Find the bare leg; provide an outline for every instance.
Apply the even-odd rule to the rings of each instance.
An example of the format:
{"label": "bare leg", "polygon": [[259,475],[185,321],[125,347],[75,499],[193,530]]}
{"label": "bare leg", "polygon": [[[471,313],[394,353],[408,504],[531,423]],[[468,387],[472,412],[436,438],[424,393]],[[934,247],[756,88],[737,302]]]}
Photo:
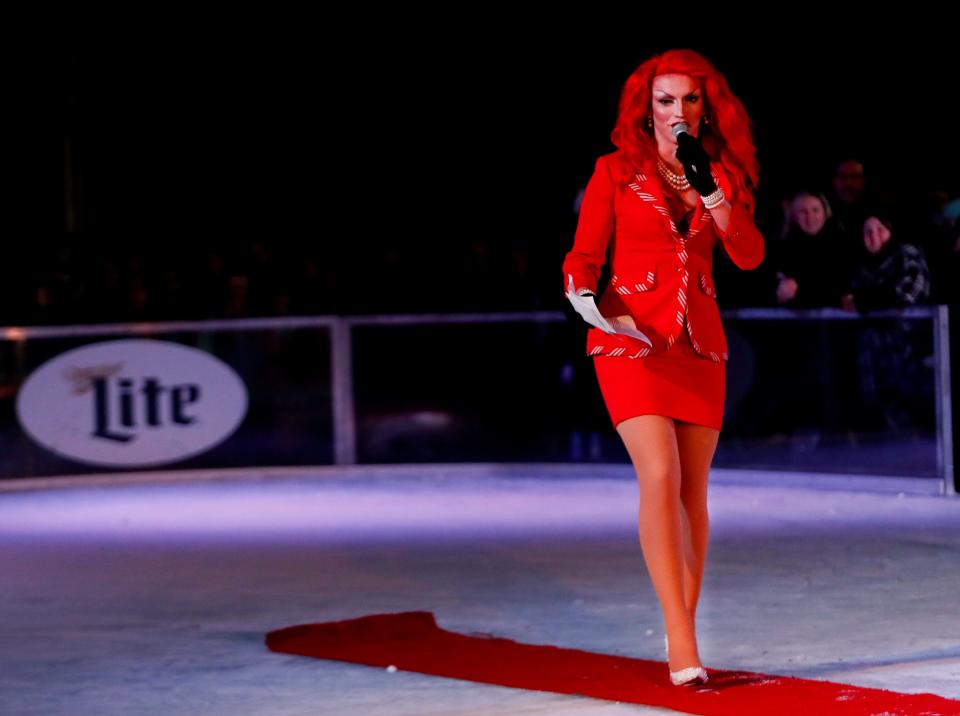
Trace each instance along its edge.
{"label": "bare leg", "polygon": [[684,594],[686,607],[694,624],[697,605],[699,599],[709,540],[709,520],[707,508],[707,495],[708,475],[718,441],[719,431],[709,427],[677,421],[675,425],[682,477],[680,490],[681,514],[684,527]]}
{"label": "bare leg", "polygon": [[701,666],[692,621],[684,600],[684,540],[681,527],[681,465],[674,420],[663,416],[644,415],[623,420],[616,427],[626,447],[636,471],[640,489],[639,536],[643,555],[663,612],[665,626],[670,643],[669,668],[673,671],[692,666]]}

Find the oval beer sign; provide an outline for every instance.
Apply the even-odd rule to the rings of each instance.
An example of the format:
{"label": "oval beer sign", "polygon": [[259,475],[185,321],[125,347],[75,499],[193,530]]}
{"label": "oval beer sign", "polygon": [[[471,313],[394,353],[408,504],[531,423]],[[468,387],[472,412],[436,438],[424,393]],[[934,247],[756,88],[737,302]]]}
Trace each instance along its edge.
{"label": "oval beer sign", "polygon": [[149,339],[132,339],[100,342],[73,349],[48,360],[29,375],[17,394],[16,413],[21,426],[36,443],[60,456],[87,464],[121,467],[162,465],[200,454],[224,441],[239,427],[247,412],[248,398],[245,384],[232,368],[206,352],[176,343]]}

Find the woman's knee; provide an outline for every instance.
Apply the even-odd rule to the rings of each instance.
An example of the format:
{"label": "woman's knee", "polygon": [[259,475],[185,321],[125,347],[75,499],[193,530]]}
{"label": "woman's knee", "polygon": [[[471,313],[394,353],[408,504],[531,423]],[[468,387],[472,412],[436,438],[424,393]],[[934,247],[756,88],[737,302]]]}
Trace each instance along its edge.
{"label": "woman's knee", "polygon": [[681,474],[681,469],[675,431],[672,420],[663,416],[645,415],[625,420],[618,424],[617,429],[624,442],[636,472],[640,485],[648,491],[661,491],[673,494],[679,490]]}
{"label": "woman's knee", "polygon": [[636,466],[636,472],[642,498],[648,500],[661,500],[674,504],[679,500],[680,492],[680,478],[679,471],[668,465],[648,465]]}

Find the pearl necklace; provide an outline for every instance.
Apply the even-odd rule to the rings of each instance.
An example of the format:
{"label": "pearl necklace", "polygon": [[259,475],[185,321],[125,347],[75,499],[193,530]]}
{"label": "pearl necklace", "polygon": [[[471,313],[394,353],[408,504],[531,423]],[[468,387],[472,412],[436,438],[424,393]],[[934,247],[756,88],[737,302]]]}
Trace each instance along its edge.
{"label": "pearl necklace", "polygon": [[664,163],[662,159],[658,157],[657,167],[660,174],[674,189],[680,192],[686,191],[692,188],[691,185],[685,175],[675,173]]}

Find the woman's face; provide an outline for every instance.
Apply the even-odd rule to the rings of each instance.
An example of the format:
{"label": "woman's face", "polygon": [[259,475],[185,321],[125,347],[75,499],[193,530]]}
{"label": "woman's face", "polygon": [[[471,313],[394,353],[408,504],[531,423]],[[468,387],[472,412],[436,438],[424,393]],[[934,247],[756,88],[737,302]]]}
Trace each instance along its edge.
{"label": "woman's face", "polygon": [[891,231],[877,217],[869,217],[864,221],[863,232],[864,243],[867,250],[872,254],[878,253],[891,237]]}
{"label": "woman's face", "polygon": [[687,75],[679,74],[667,74],[654,77],[652,84],[652,114],[654,134],[660,146],[676,144],[676,139],[672,133],[672,127],[680,122],[684,122],[689,126],[688,133],[697,137],[700,121],[704,111],[704,100],[699,81]]}
{"label": "woman's face", "polygon": [[809,196],[799,196],[791,203],[791,212],[795,223],[806,235],[814,236],[820,232],[826,222],[826,215],[823,203],[817,197]]}

